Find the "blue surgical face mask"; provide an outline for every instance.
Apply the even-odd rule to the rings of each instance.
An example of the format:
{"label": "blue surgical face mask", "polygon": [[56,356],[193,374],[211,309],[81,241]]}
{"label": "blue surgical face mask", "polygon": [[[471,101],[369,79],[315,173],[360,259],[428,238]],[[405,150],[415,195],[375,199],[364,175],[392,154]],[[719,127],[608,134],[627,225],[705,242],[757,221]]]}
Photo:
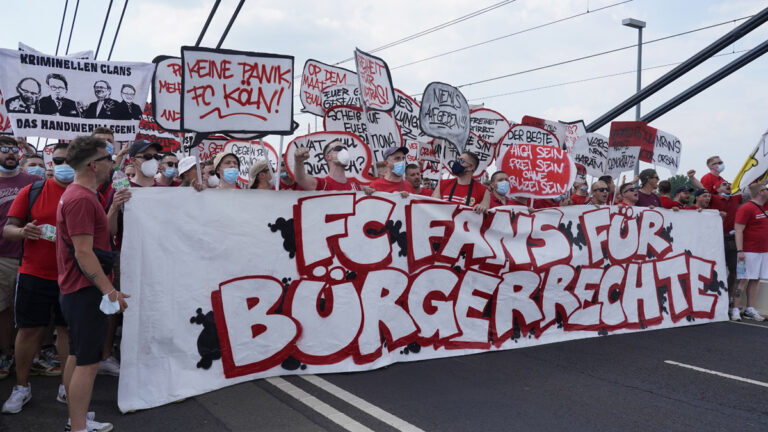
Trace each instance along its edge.
{"label": "blue surgical face mask", "polygon": [[580,190],[584,192],[587,192],[588,190],[588,186],[584,185],[580,187]]}
{"label": "blue surgical face mask", "polygon": [[39,176],[39,177],[43,178],[45,174],[45,170],[43,167],[37,166],[33,166],[28,168],[27,169],[27,173],[33,175]]}
{"label": "blue surgical face mask", "polygon": [[14,169],[8,169],[1,165],[0,166],[0,171],[3,172],[8,173],[12,173],[16,172],[19,168],[18,164]]}
{"label": "blue surgical face mask", "polygon": [[506,196],[509,192],[510,186],[508,181],[505,181],[497,183],[496,188],[497,193],[501,195]]}
{"label": "blue surgical face mask", "polygon": [[280,175],[281,179],[286,179],[286,181],[289,177],[288,173],[286,172],[282,172]]}
{"label": "blue surgical face mask", "polygon": [[392,171],[393,174],[399,177],[402,177],[405,172],[406,168],[406,163],[405,161],[401,161],[394,164]]}
{"label": "blue surgical face mask", "polygon": [[75,173],[73,169],[69,165],[66,164],[54,165],[54,177],[58,180],[63,183],[68,183],[73,181]]}
{"label": "blue surgical face mask", "polygon": [[556,196],[558,197],[554,197],[553,200],[555,202],[560,202],[562,200],[562,196]]}
{"label": "blue surgical face mask", "polygon": [[239,173],[239,169],[237,168],[225,168],[222,175],[223,180],[230,184],[234,184],[236,181],[238,177]]}
{"label": "blue surgical face mask", "polygon": [[178,174],[178,169],[170,167],[166,167],[164,171],[164,175],[166,178],[171,179],[175,178]]}
{"label": "blue surgical face mask", "polygon": [[727,198],[731,197],[732,194],[728,193],[724,193],[720,194],[722,198]]}
{"label": "blue surgical face mask", "polygon": [[725,164],[723,163],[721,163],[717,165],[717,168],[718,172],[723,172],[725,169]]}
{"label": "blue surgical face mask", "polygon": [[106,143],[106,149],[110,155],[113,155],[114,153],[114,148],[112,144],[108,141]]}

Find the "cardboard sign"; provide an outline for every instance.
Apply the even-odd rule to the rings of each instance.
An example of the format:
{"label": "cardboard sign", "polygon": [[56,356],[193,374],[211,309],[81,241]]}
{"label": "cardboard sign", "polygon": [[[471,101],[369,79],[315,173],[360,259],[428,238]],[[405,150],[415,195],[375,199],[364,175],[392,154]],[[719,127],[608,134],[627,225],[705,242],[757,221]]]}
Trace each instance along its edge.
{"label": "cardboard sign", "polygon": [[[359,105],[359,103],[349,103],[348,97],[352,95],[351,88],[356,88],[359,96],[359,91],[356,73],[346,69],[325,64],[309,58],[305,63],[303,70],[300,91],[300,97],[303,107],[302,111],[319,116],[323,116],[328,108],[337,105]],[[326,95],[324,91],[337,86],[341,86],[337,90]],[[328,100],[328,105],[324,105],[324,100]],[[348,99],[343,99],[346,95]]]}
{"label": "cardboard sign", "polygon": [[400,130],[402,138],[404,144],[409,145],[412,143],[429,141],[427,135],[422,131],[419,120],[420,105],[412,98],[398,89],[395,89],[395,107],[393,112],[393,116]]}
{"label": "cardboard sign", "polygon": [[181,131],[181,88],[182,66],[180,57],[159,56],[152,61],[155,65],[155,69],[152,82],[152,98],[153,112],[157,113],[156,120],[159,126],[168,131]]}
{"label": "cardboard sign", "polygon": [[362,94],[362,99],[367,109],[379,111],[391,111],[395,105],[394,89],[389,69],[387,63],[382,59],[355,48],[354,54],[359,86]]}
{"label": "cardboard sign", "polygon": [[321,93],[321,106],[324,116],[327,110],[335,106],[353,106],[358,107],[362,106],[359,87],[356,85],[343,84],[345,85],[333,85],[325,88]]}
{"label": "cardboard sign", "polygon": [[761,137],[756,146],[750,154],[732,183],[732,193],[737,193],[751,184],[756,181],[765,181],[768,176],[768,129]]}
{"label": "cardboard sign", "polygon": [[509,177],[511,195],[534,198],[553,198],[567,193],[576,178],[576,168],[573,161],[569,156],[566,150],[553,146],[538,144],[517,144],[510,147],[502,157],[500,167]]}
{"label": "cardboard sign", "polygon": [[421,127],[424,133],[435,138],[442,138],[454,145],[459,153],[463,152],[463,148],[469,137],[470,129],[470,115],[469,106],[463,94],[456,88],[440,82],[432,82],[425,88],[419,115]]}
{"label": "cardboard sign", "polygon": [[309,157],[304,163],[305,171],[309,176],[322,177],[329,175],[329,168],[323,152],[326,145],[332,141],[337,139],[341,141],[339,145],[344,146],[350,154],[350,163],[346,168],[346,176],[365,184],[369,183],[374,180],[369,174],[372,163],[371,151],[358,135],[351,133],[335,131],[316,132],[294,138],[286,148],[283,160],[290,176],[294,179],[295,166],[294,153],[297,148],[306,147],[309,151]]}
{"label": "cardboard sign", "polygon": [[609,146],[608,138],[602,135],[595,133],[587,133],[575,142],[571,151],[575,163],[581,165],[586,169],[586,173],[592,176],[597,177],[604,175],[607,169],[607,161]]}
{"label": "cardboard sign", "polygon": [[557,147],[561,147],[557,138],[552,132],[538,127],[518,124],[510,127],[499,142],[497,149],[496,159],[500,159],[503,154],[512,146],[518,144],[534,144],[547,145]]}
{"label": "cardboard sign", "polygon": [[182,50],[182,126],[185,131],[204,132],[241,132],[290,133],[293,114],[293,56],[191,47],[185,46]]}
{"label": "cardboard sign", "polygon": [[609,145],[608,153],[606,159],[606,165],[605,174],[611,175],[615,179],[620,177],[621,173],[634,170],[636,164],[641,150],[641,146],[632,146],[612,147]]}
{"label": "cardboard sign", "polygon": [[[215,191],[201,194],[189,188],[137,188],[126,205],[120,288],[131,296],[124,317],[118,404],[122,412],[157,406],[242,382],[279,375],[364,371],[390,364],[529,347],[570,340],[693,325],[727,320],[728,298],[722,236],[700,234],[721,232],[722,220],[715,211],[691,212],[636,208],[633,215],[616,207],[571,206],[527,213],[519,207],[498,208],[483,216],[455,203],[441,202],[413,195],[405,199],[384,194],[251,191]],[[168,251],[184,251],[184,259],[168,260]]]}
{"label": "cardboard sign", "polygon": [[582,119],[571,123],[562,122],[565,126],[565,134],[563,144],[569,152],[573,151],[573,147],[578,140],[587,134],[586,127]]}
{"label": "cardboard sign", "polygon": [[383,160],[383,151],[390,147],[398,147],[403,145],[399,129],[391,113],[372,111],[368,112],[367,120],[363,119],[364,111],[360,107],[338,106],[328,110],[324,118],[324,130],[329,131],[342,131],[356,134],[368,145],[375,161]]}
{"label": "cardboard sign", "polygon": [[501,114],[493,110],[486,108],[478,108],[470,111],[470,131],[475,134],[478,138],[490,143],[497,144],[503,138],[505,133],[510,127],[510,122]]}
{"label": "cardboard sign", "polygon": [[655,144],[653,156],[653,164],[668,169],[673,175],[677,173],[679,167],[681,152],[681,143],[678,138],[671,134],[657,129],[656,132]]}
{"label": "cardboard sign", "polygon": [[636,121],[628,121],[626,122],[612,122],[611,125],[609,139],[609,147],[616,147],[632,146],[640,148],[639,157],[640,161],[651,163],[653,162],[653,153],[655,146],[656,129],[652,127],[648,126],[646,122]]}
{"label": "cardboard sign", "polygon": [[157,123],[153,115],[152,107],[152,103],[146,103],[139,124],[139,131],[134,140],[148,140],[160,144],[163,148],[161,152],[177,152],[183,150],[192,143],[194,136],[192,133],[184,134],[167,131],[160,127]]}
{"label": "cardboard sign", "polygon": [[[224,151],[233,153],[237,156],[240,162],[240,168],[239,181],[247,186],[250,181],[250,168],[256,161],[266,159],[268,160],[272,168],[273,172],[277,172],[277,163],[278,159],[277,152],[274,147],[265,141],[252,141],[230,140],[225,144]],[[264,150],[267,154],[265,155]]]}
{"label": "cardboard sign", "polygon": [[[470,151],[476,154],[479,160],[478,165],[472,176],[479,179],[488,167],[493,161],[495,157],[497,145],[481,139],[471,131],[469,137],[465,144],[464,151]],[[460,157],[461,153],[458,153],[454,145],[441,145],[436,143],[433,146],[438,159],[444,162],[444,166],[449,170],[448,162],[456,160]],[[439,140],[435,140],[444,143],[446,141]]]}
{"label": "cardboard sign", "polygon": [[197,157],[201,162],[205,162],[214,158],[219,153],[224,150],[229,138],[219,135],[210,135],[205,138],[198,144],[197,151]]}
{"label": "cardboard sign", "polygon": [[153,65],[148,63],[109,62],[53,56],[5,49],[0,51],[0,89],[5,97],[4,103],[15,136],[36,136],[69,141],[81,135],[90,135],[96,127],[109,127],[113,132],[117,141],[132,141],[138,131],[138,123],[148,94]]}

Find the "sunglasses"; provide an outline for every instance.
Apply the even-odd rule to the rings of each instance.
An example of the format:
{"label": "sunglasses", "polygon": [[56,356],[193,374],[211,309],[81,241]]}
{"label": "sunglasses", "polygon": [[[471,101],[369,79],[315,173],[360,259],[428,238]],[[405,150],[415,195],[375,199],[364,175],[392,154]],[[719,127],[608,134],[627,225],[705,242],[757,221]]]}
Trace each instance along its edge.
{"label": "sunglasses", "polygon": [[607,188],[598,188],[594,189],[595,191],[600,192],[608,192],[609,190],[609,188],[605,187]]}
{"label": "sunglasses", "polygon": [[332,151],[341,151],[345,149],[345,147],[343,146],[335,146],[331,148],[330,148],[328,152],[326,154],[330,153]]}
{"label": "sunglasses", "polygon": [[15,154],[18,154],[20,151],[21,150],[17,147],[5,146],[0,146],[0,152],[5,153],[7,153],[11,152]]}
{"label": "sunglasses", "polygon": [[153,154],[155,155],[149,154],[141,154],[143,155],[138,155],[135,157],[143,159],[147,161],[154,159],[159,161],[163,158],[163,154]]}
{"label": "sunglasses", "polygon": [[66,158],[64,157],[53,157],[52,160],[53,164],[56,165],[61,165],[65,163],[66,162]]}
{"label": "sunglasses", "polygon": [[215,176],[215,172],[213,171],[209,171],[208,174],[210,176]]}
{"label": "sunglasses", "polygon": [[622,193],[629,192],[633,192],[637,191],[637,188],[635,187],[629,187],[625,189]]}
{"label": "sunglasses", "polygon": [[97,162],[106,160],[110,160],[111,162],[111,155],[108,154],[103,156],[92,160],[92,162]]}
{"label": "sunglasses", "polygon": [[178,167],[178,162],[177,162],[168,161],[164,163],[169,167]]}

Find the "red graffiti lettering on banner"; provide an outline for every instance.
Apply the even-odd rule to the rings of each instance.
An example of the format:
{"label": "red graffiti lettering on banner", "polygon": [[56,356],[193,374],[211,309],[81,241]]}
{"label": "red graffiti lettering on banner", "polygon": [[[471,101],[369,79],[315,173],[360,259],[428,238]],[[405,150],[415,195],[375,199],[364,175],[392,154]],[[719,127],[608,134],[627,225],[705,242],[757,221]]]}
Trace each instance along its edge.
{"label": "red graffiti lettering on banner", "polygon": [[181,64],[179,63],[170,63],[166,65],[166,66],[171,69],[171,73],[175,76],[179,77],[180,78],[182,77]]}
{"label": "red graffiti lettering on banner", "polygon": [[160,117],[170,122],[180,121],[180,114],[178,111],[168,110],[164,109]]}
{"label": "red graffiti lettering on banner", "polygon": [[181,82],[172,82],[161,80],[158,83],[158,93],[162,94],[164,91],[169,94],[178,93],[180,94],[181,90]]}

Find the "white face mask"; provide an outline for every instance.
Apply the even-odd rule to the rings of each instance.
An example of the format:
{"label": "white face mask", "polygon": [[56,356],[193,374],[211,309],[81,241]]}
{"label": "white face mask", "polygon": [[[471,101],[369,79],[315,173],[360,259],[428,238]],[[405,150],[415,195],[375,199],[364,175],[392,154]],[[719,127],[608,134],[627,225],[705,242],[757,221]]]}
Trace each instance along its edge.
{"label": "white face mask", "polygon": [[214,188],[218,187],[220,182],[219,178],[217,176],[213,175],[211,175],[210,177],[209,175],[207,182],[209,187]]}
{"label": "white face mask", "polygon": [[153,178],[157,174],[157,170],[159,165],[158,161],[154,159],[142,162],[141,171],[144,176]]}
{"label": "white face mask", "polygon": [[337,162],[341,165],[345,167],[349,164],[350,160],[350,156],[348,151],[345,149],[341,150],[337,153]]}

